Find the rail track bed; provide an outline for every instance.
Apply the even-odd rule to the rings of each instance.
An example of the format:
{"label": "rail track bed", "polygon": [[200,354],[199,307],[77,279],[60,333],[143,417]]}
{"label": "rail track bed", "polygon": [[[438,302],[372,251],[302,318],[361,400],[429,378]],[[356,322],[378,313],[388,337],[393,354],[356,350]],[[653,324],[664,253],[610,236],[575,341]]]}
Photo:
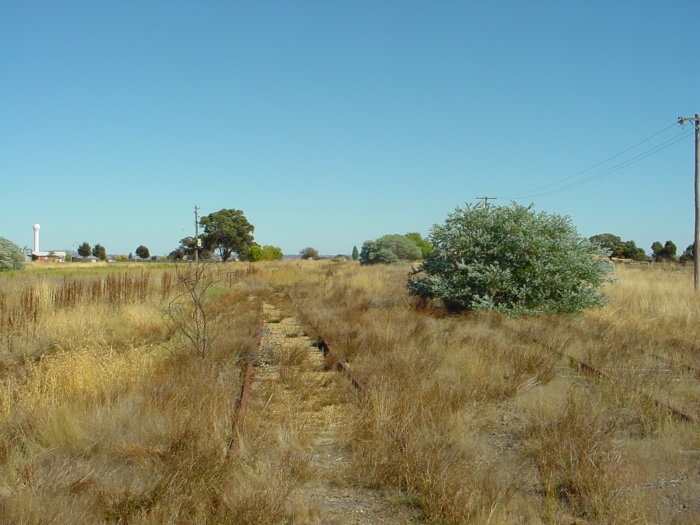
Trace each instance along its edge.
{"label": "rail track bed", "polygon": [[[292,523],[325,524],[408,524],[412,517],[410,510],[397,503],[397,497],[379,491],[356,486],[349,482],[348,470],[351,466],[347,453],[347,430],[353,423],[359,409],[352,398],[358,394],[346,377],[328,369],[324,353],[320,351],[316,342],[307,335],[298,318],[280,301],[283,305],[263,304],[263,322],[253,376],[248,373],[249,384],[243,397],[250,397],[243,407],[248,417],[262,418],[269,427],[291,441],[298,441],[292,445],[307,457],[307,472],[300,473],[300,483],[289,499],[288,513]],[[236,432],[240,435],[245,435],[245,425],[239,420]],[[233,445],[232,460],[237,454],[237,446]]]}

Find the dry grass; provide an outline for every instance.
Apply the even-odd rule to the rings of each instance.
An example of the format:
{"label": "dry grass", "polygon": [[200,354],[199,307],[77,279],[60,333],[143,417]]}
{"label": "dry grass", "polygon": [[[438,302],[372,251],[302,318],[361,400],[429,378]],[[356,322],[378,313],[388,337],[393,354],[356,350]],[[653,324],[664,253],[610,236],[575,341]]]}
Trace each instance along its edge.
{"label": "dry grass", "polygon": [[[221,333],[204,358],[194,354],[163,313],[173,284],[163,277],[168,270],[154,269],[148,277],[150,291],[145,295],[84,294],[72,304],[58,303],[52,298],[67,285],[64,277],[37,272],[4,277],[0,284],[7,308],[32,312],[12,326],[4,325],[2,356],[5,365],[0,390],[0,523],[278,523],[285,512],[285,500],[303,462],[294,459],[297,448],[292,434],[268,428],[251,429],[250,441],[234,469],[224,457],[231,437],[232,406],[239,387],[239,358],[249,354],[256,333],[261,300],[269,289],[255,282],[249,271],[221,267],[207,307],[212,329]],[[103,290],[109,276],[76,274],[69,279],[72,289]],[[31,308],[24,308],[29,289],[32,295]]]}
{"label": "dry grass", "polygon": [[[292,287],[308,322],[350,361],[372,391],[352,435],[355,461],[349,474],[365,485],[403,488],[409,501],[423,509],[427,519],[443,523],[527,523],[550,522],[633,523],[691,523],[700,518],[700,501],[692,494],[698,483],[698,472],[687,466],[688,453],[698,453],[698,426],[676,422],[668,410],[652,401],[659,398],[694,415],[699,415],[698,376],[685,366],[696,362],[699,328],[692,321],[700,311],[700,298],[690,292],[690,273],[654,267],[619,269],[618,282],[610,287],[611,304],[580,317],[546,317],[511,319],[488,313],[451,316],[439,311],[425,311],[405,293],[406,268],[335,266],[330,280],[320,271]],[[578,357],[605,371],[607,380],[573,368],[566,355]],[[665,451],[652,468],[642,451],[654,449]],[[676,490],[669,489],[667,479],[676,480]],[[669,473],[662,465],[674,465]]]}
{"label": "dry grass", "polygon": [[[652,399],[660,399],[700,418],[700,379],[698,371],[700,297],[693,293],[691,272],[656,266],[619,268],[608,306],[579,316],[512,319],[489,313],[456,315],[425,308],[405,293],[406,267],[364,267],[351,263],[296,261],[221,266],[206,308],[218,337],[205,357],[195,355],[164,315],[164,306],[178,291],[169,268],[149,269],[146,294],[122,290],[138,284],[107,285],[107,273],[141,272],[140,268],[115,271],[110,267],[67,275],[33,271],[0,278],[0,364],[0,523],[289,523],[289,497],[308,474],[307,439],[293,407],[278,406],[281,416],[273,421],[252,409],[235,466],[225,460],[226,446],[231,437],[231,408],[240,384],[238,360],[251,354],[262,299],[274,302],[273,292],[290,292],[306,323],[305,330],[323,335],[339,358],[345,357],[370,390],[369,396],[348,395],[344,402],[357,404],[357,415],[347,429],[349,467],[339,474],[361,486],[401,489],[403,503],[419,509],[427,523],[697,523],[700,519],[699,426],[678,420]],[[290,393],[301,387],[305,376],[293,372],[303,353],[292,348],[279,358],[286,371],[280,381]],[[603,370],[603,378],[572,366],[568,354]]]}

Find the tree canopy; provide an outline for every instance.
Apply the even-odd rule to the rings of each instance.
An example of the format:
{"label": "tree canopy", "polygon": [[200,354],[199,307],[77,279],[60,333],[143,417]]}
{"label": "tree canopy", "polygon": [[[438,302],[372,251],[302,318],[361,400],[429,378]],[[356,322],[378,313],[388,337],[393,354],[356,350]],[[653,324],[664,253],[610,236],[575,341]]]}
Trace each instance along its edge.
{"label": "tree canopy", "polygon": [[405,234],[406,237],[417,245],[421,251],[422,257],[424,258],[433,251],[433,245],[428,240],[423,238],[420,233],[416,232],[413,232]]}
{"label": "tree canopy", "polygon": [[84,242],[79,246],[78,250],[78,254],[82,257],[87,257],[91,255],[91,246],[88,242]]}
{"label": "tree canopy", "polygon": [[145,246],[143,245],[139,245],[135,251],[135,252],[138,257],[142,259],[147,259],[150,257],[150,253],[149,249]]}
{"label": "tree canopy", "polygon": [[205,216],[199,222],[204,228],[204,233],[201,238],[204,249],[212,252],[217,250],[223,262],[227,261],[234,253],[240,259],[247,259],[249,250],[253,245],[254,239],[252,234],[254,227],[246,218],[241,210],[231,209],[223,209]]}
{"label": "tree canopy", "polygon": [[408,286],[411,294],[426,298],[438,298],[451,310],[493,309],[510,314],[574,313],[586,308],[603,304],[605,299],[600,286],[607,280],[610,264],[596,257],[602,253],[599,247],[577,233],[569,218],[543,212],[535,213],[531,207],[514,204],[510,206],[468,205],[449,215],[444,225],[437,225],[432,228],[430,238],[435,250],[426,257],[421,269],[426,275],[409,279]]}
{"label": "tree canopy", "polygon": [[307,247],[302,249],[299,253],[302,259],[317,259],[319,258],[319,254],[318,250],[312,247]]}
{"label": "tree canopy", "polygon": [[636,246],[636,244],[633,240],[627,241],[623,241],[619,236],[607,233],[592,236],[588,239],[599,247],[609,253],[609,257],[625,258],[640,261],[648,260],[648,257],[642,248]]}
{"label": "tree canopy", "polygon": [[695,259],[695,247],[694,243],[693,243],[686,248],[681,256],[680,256],[679,260],[684,263],[690,261],[694,261]]}
{"label": "tree canopy", "polygon": [[663,246],[659,241],[655,241],[651,246],[653,254],[653,258],[655,262],[667,262],[676,261],[677,247],[673,241],[667,240]]}
{"label": "tree canopy", "polygon": [[268,260],[280,260],[283,258],[283,254],[281,248],[270,245],[259,246],[258,244],[254,244],[249,251],[249,255],[248,259],[253,262],[257,261]]}
{"label": "tree canopy", "polygon": [[186,258],[193,259],[196,251],[199,259],[204,260],[209,259],[211,252],[210,250],[204,248],[200,239],[199,247],[196,248],[196,242],[194,237],[190,236],[180,239],[180,246],[168,255],[177,260]]}
{"label": "tree canopy", "polygon": [[105,260],[107,259],[107,255],[105,247],[98,243],[93,247],[92,251],[92,255],[96,257],[101,260]]}
{"label": "tree canopy", "polygon": [[25,257],[21,249],[11,241],[3,237],[0,237],[0,271],[13,270],[18,270],[24,268]]}
{"label": "tree canopy", "polygon": [[375,240],[368,240],[363,243],[359,256],[361,264],[392,264],[401,261],[415,261],[422,258],[421,249],[411,240],[407,236],[398,234],[387,234]]}

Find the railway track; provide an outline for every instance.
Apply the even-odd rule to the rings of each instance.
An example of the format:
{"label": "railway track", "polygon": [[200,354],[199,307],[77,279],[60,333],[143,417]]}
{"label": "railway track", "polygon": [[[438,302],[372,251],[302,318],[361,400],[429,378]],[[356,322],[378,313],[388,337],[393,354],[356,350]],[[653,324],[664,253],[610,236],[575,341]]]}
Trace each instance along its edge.
{"label": "railway track", "polygon": [[[241,457],[246,431],[246,419],[262,421],[271,432],[284,432],[284,428],[301,429],[308,447],[310,475],[289,498],[299,509],[290,511],[299,522],[342,523],[365,525],[380,523],[390,525],[410,522],[413,511],[396,503],[396,497],[377,490],[354,486],[347,481],[345,471],[350,465],[344,433],[358,415],[359,407],[348,399],[349,385],[358,392],[368,392],[365,386],[342,359],[338,360],[335,352],[326,341],[309,337],[305,334],[308,326],[299,321],[293,307],[288,311],[267,302],[254,344],[255,348],[241,364],[241,388],[235,401],[227,459],[232,463]],[[333,376],[339,372],[346,376],[349,382]]]}
{"label": "railway track", "polygon": [[[558,355],[561,358],[566,360],[573,366],[587,374],[593,376],[610,381],[615,381],[614,377],[602,369],[571,355],[565,350],[556,348],[550,344],[544,343],[531,336],[528,341]],[[700,425],[700,422],[697,417],[682,410],[642,389],[637,389],[638,393],[654,405],[667,411],[675,419],[696,425]],[[518,337],[523,337],[516,329],[506,327],[504,328]],[[634,369],[630,368],[627,370],[630,372]]]}
{"label": "railway track", "polygon": [[251,350],[242,363],[241,374],[241,386],[239,394],[234,403],[233,414],[231,428],[231,437],[227,446],[226,459],[232,461],[236,459],[240,451],[240,434],[243,428],[246,414],[250,403],[252,384],[255,372],[255,368],[258,357],[262,339],[263,327],[263,313],[261,308],[257,324],[256,335],[251,346]]}

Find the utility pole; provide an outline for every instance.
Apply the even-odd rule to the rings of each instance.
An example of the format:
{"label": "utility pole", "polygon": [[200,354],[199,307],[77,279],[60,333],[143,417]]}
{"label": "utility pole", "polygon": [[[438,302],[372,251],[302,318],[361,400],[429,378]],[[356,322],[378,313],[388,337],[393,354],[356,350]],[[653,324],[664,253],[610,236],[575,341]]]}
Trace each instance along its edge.
{"label": "utility pole", "polygon": [[195,226],[195,230],[194,247],[195,262],[198,262],[198,252],[200,240],[199,239],[199,222],[198,215],[199,207],[195,204],[194,211],[195,220],[194,222]]}
{"label": "utility pole", "polygon": [[488,207],[489,203],[487,202],[490,200],[495,200],[498,198],[483,196],[485,197],[478,197],[475,199],[479,200],[483,200],[484,202],[485,207]]}
{"label": "utility pole", "polygon": [[700,114],[695,114],[695,116],[686,118],[682,117],[678,119],[679,124],[683,124],[687,121],[692,121],[695,129],[695,220],[694,253],[694,286],[696,293],[700,290],[700,265],[699,260],[700,238]]}

